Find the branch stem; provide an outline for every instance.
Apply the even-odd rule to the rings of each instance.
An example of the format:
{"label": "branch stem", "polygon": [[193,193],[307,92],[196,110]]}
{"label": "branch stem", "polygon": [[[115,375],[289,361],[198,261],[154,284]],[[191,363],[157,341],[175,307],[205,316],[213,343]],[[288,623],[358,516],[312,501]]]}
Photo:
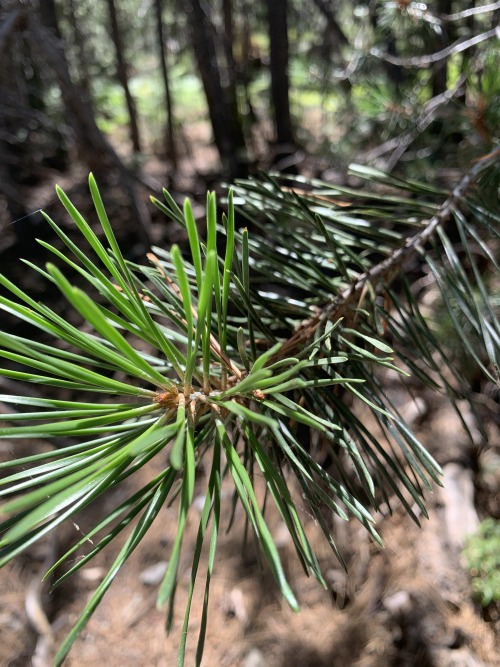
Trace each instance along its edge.
{"label": "branch stem", "polygon": [[327,320],[335,321],[342,317],[351,304],[361,302],[368,284],[375,293],[379,292],[396,277],[403,262],[426,244],[434,235],[438,227],[448,221],[463,199],[468,190],[475,182],[482,171],[500,157],[500,147],[494,151],[482,157],[464,176],[435,214],[424,223],[423,229],[407,239],[404,246],[393,251],[388,257],[368,271],[361,274],[351,286],[343,290],[330,302],[311,318],[302,322],[292,337],[287,340],[279,351],[279,358],[284,357],[301,347],[304,341],[310,339],[319,326]]}

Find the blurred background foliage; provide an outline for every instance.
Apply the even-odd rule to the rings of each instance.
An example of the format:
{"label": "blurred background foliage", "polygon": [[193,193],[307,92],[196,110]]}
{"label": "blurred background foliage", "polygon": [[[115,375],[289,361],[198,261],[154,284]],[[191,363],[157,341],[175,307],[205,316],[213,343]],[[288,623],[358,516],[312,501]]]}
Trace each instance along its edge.
{"label": "blurred background foliage", "polygon": [[[65,171],[77,162],[108,175],[118,168],[133,200],[138,171],[152,158],[159,159],[162,185],[175,186],[183,172],[194,171],[209,179],[220,176],[229,180],[271,167],[339,180],[352,160],[432,182],[451,166],[463,168],[498,145],[500,129],[500,78],[498,63],[499,2],[484,5],[466,0],[441,0],[428,4],[413,2],[368,2],[272,0],[221,0],[217,2],[165,0],[22,0],[7,0],[0,11],[0,50],[4,64],[0,77],[0,190],[4,221],[26,216],[24,187],[42,181],[49,170]],[[207,153],[198,149],[213,142],[218,150]]]}
{"label": "blurred background foliage", "polygon": [[[89,199],[79,188],[92,169],[103,190],[116,233],[127,259],[137,261],[152,242],[164,247],[187,239],[171,223],[155,217],[146,196],[169,189],[169,221],[186,192],[191,196],[236,180],[237,203],[245,202],[252,257],[257,258],[256,304],[265,302],[271,316],[289,328],[272,332],[286,340],[316,298],[318,309],[331,299],[332,285],[344,295],[350,283],[399,247],[408,232],[444,220],[449,226],[423,255],[404,264],[399,280],[384,293],[371,294],[376,331],[360,328],[362,335],[390,335],[401,344],[398,353],[415,376],[432,386],[435,376],[424,376],[423,362],[440,375],[444,389],[457,389],[480,404],[476,425],[498,421],[498,378],[478,371],[497,369],[498,347],[491,344],[482,355],[481,339],[497,341],[498,155],[500,137],[499,2],[482,3],[471,0],[437,0],[433,3],[329,0],[79,0],[3,0],[0,11],[0,230],[1,269],[20,256],[40,260],[42,251],[33,241],[43,221],[34,208],[52,206],[54,181],[61,183],[79,206]],[[454,444],[448,452],[441,442],[435,445],[438,463],[473,462],[485,480],[499,459],[492,446],[485,454]],[[342,262],[337,250],[324,249],[328,234],[311,227],[319,214],[350,232]],[[499,516],[497,477],[482,484],[482,513]],[[362,441],[365,436],[340,396],[337,404]],[[477,181],[463,176],[496,159],[497,164]],[[270,170],[286,172],[280,179],[248,180],[252,176]],[[374,375],[372,390],[385,396],[386,388]],[[340,267],[336,285],[327,272],[337,261]],[[95,226],[95,213],[84,203],[84,212]],[[404,296],[409,307],[390,313]],[[367,242],[353,259],[353,248],[360,239]],[[200,222],[205,208],[194,205],[193,213]],[[470,570],[481,572],[481,565],[469,558]],[[485,541],[496,545],[497,530]],[[39,282],[27,286],[39,296]],[[43,296],[60,303],[47,288]],[[269,316],[257,307],[259,322]],[[456,366],[456,383],[451,381],[451,366]],[[349,163],[361,165],[347,173]],[[272,281],[277,294],[267,292]],[[258,279],[267,285],[260,293]]]}

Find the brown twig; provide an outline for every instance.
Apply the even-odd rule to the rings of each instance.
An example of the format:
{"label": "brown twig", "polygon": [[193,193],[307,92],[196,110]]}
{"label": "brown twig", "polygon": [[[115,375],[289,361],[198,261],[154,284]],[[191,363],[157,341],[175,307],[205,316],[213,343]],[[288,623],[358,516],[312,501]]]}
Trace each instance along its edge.
{"label": "brown twig", "polygon": [[483,157],[467,172],[448,198],[434,215],[424,223],[424,228],[406,241],[404,246],[393,251],[388,257],[368,271],[361,274],[353,284],[344,290],[318,313],[311,318],[302,322],[294,335],[285,342],[279,352],[279,357],[283,358],[302,346],[305,341],[310,339],[314,333],[323,322],[329,321],[336,321],[343,316],[350,306],[361,299],[368,285],[377,293],[395,278],[399,272],[402,264],[407,258],[417,252],[433,237],[438,227],[447,221],[484,168],[500,157],[500,148]]}

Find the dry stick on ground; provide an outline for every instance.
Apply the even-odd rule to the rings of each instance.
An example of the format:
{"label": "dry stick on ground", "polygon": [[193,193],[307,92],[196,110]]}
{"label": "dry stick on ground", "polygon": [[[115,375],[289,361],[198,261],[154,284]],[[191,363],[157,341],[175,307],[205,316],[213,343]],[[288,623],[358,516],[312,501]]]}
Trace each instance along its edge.
{"label": "dry stick on ground", "polygon": [[404,246],[393,251],[388,257],[368,271],[361,274],[351,286],[343,290],[331,303],[327,304],[315,315],[301,324],[293,335],[284,343],[277,356],[281,358],[300,350],[306,340],[310,339],[321,324],[329,320],[336,321],[344,315],[353,303],[362,301],[367,288],[371,287],[375,293],[380,293],[396,276],[399,272],[402,264],[407,258],[416,253],[434,236],[438,227],[449,220],[454,211],[459,206],[467,192],[484,169],[500,158],[500,148],[482,158],[467,172],[448,198],[441,206],[435,215],[426,221],[423,229],[407,240]]}

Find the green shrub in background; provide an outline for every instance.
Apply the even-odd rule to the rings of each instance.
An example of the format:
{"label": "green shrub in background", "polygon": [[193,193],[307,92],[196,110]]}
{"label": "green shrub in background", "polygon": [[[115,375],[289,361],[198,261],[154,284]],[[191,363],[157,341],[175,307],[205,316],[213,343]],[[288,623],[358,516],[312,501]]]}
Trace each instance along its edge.
{"label": "green shrub in background", "polygon": [[[89,188],[102,229],[97,235],[61,189],[58,196],[90,249],[86,253],[51,218],[45,216],[65,249],[40,241],[55,259],[44,268],[26,262],[57,289],[84,324],[78,328],[1,275],[0,308],[22,321],[32,334],[0,333],[0,357],[7,361],[0,374],[19,384],[19,392],[0,399],[16,409],[3,415],[0,436],[7,439],[44,439],[53,446],[0,464],[1,480],[0,567],[131,476],[155,457],[163,468],[149,482],[123,499],[49,569],[56,586],[80,569],[132,523],[133,527],[107,575],[90,598],[55,659],[59,666],[121,568],[166,504],[178,497],[178,524],[157,604],[169,605],[168,628],[172,622],[184,531],[193,503],[196,476],[205,475],[205,497],[193,556],[188,598],[181,635],[179,665],[184,663],[190,607],[205,540],[209,543],[203,614],[195,664],[200,664],[203,651],[209,590],[220,529],[226,530],[234,517],[221,517],[221,484],[227,478],[283,595],[293,610],[299,606],[265,518],[265,505],[273,502],[288,530],[304,570],[326,586],[317,558],[308,540],[302,515],[312,516],[341,561],[325,508],[344,520],[355,518],[380,542],[371,512],[401,504],[417,522],[415,508],[426,517],[424,493],[440,480],[440,468],[416,438],[386,391],[379,372],[388,368],[403,376],[411,372],[433,389],[458,400],[470,397],[469,388],[419,311],[418,293],[405,271],[418,257],[422,272],[437,286],[462,344],[489,382],[498,382],[500,326],[483,274],[486,263],[492,272],[500,270],[489,245],[498,235],[498,163],[496,154],[475,165],[451,194],[425,184],[404,182],[372,169],[356,167],[357,175],[384,187],[358,191],[313,181],[268,178],[237,183],[228,198],[227,213],[218,220],[215,195],[207,195],[206,239],[200,238],[189,201],[181,210],[169,194],[153,203],[186,230],[189,250],[155,248],[145,266],[127,262],[118,246],[93,176]],[[266,483],[267,495],[262,504],[256,494],[252,475],[256,468]],[[236,229],[233,200],[254,230]],[[315,460],[318,443],[332,462],[327,470]],[[370,414],[370,428],[359,417],[354,401],[361,401]],[[83,289],[71,285],[61,268],[78,272]],[[91,550],[70,565],[72,556],[82,545]],[[293,488],[301,491],[297,505]]]}
{"label": "green shrub in background", "polygon": [[493,603],[500,603],[500,521],[489,518],[482,521],[476,533],[469,538],[464,553],[468,570],[472,580],[472,586],[475,596],[484,608]]}

